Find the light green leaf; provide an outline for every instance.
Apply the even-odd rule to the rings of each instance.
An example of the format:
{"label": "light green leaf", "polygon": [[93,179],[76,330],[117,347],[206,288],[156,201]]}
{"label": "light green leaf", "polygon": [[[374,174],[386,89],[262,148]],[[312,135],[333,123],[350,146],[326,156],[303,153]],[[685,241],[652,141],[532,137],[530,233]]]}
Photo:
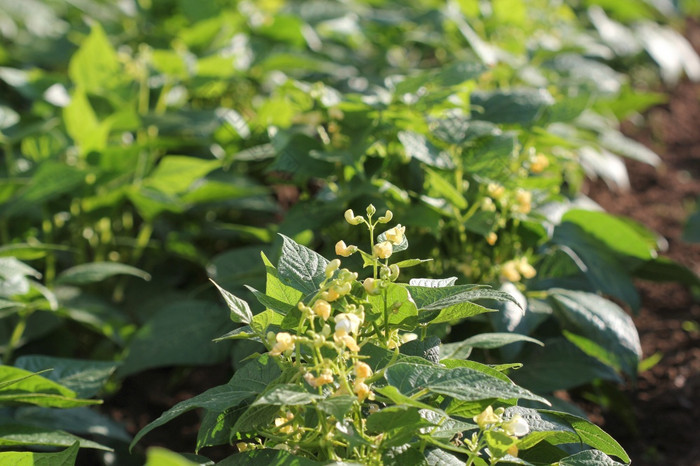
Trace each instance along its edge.
{"label": "light green leaf", "polygon": [[9,366],[0,366],[0,404],[11,403],[29,404],[46,407],[56,407],[65,408],[76,407],[100,403],[99,400],[78,399],[76,393],[70,389],[60,384],[35,373],[22,369]]}
{"label": "light green leaf", "polygon": [[151,279],[151,275],[140,269],[126,264],[115,262],[91,262],[93,263],[81,264],[73,267],[62,272],[57,278],[57,283],[79,285],[98,282],[116,275],[129,275],[137,277],[147,281]]}
{"label": "light green leaf", "polygon": [[570,222],[577,225],[586,232],[602,242],[616,252],[646,260],[653,258],[654,251],[646,240],[625,221],[617,218],[610,214],[604,212],[575,209],[567,211],[563,216],[561,222]]}
{"label": "light green leaf", "polygon": [[63,431],[18,424],[4,424],[0,426],[0,447],[24,447],[41,446],[64,447],[71,446],[78,441],[81,448],[86,448],[111,451],[111,449],[93,441],[85,440]]}
{"label": "light green leaf", "polygon": [[145,466],[198,466],[202,463],[197,462],[197,463],[190,461],[185,457],[164,448],[158,447],[152,447],[147,450],[146,461]]}
{"label": "light green leaf", "polygon": [[325,279],[325,269],[329,261],[314,251],[299,244],[287,236],[280,234],[283,239],[283,243],[281,255],[278,266],[278,272],[281,279],[288,285],[300,291],[305,294],[309,294],[313,293],[319,289],[321,284]]}
{"label": "light green leaf", "polygon": [[376,296],[369,296],[368,299],[372,306],[372,312],[383,316],[385,303],[391,308],[395,303],[399,306],[393,309],[389,314],[389,323],[393,325],[400,325],[406,330],[413,330],[417,324],[416,318],[418,314],[415,304],[409,298],[408,292],[405,287],[394,283],[390,283],[385,290],[386,296],[386,301],[383,293]]}
{"label": "light green leaf", "polygon": [[220,166],[220,162],[216,160],[208,160],[187,156],[170,155],[163,158],[159,163],[152,174],[143,181],[145,185],[167,194],[174,194],[182,192],[188,189],[194,182]]}
{"label": "light green leaf", "polygon": [[212,279],[210,280],[217,288],[220,293],[223,297],[230,311],[230,317],[233,322],[242,323],[250,324],[253,318],[253,315],[247,302],[237,297],[231,293],[225,290],[221,287]]}
{"label": "light green leaf", "polygon": [[87,154],[93,150],[102,150],[106,146],[110,128],[109,120],[101,122],[98,119],[83,88],[79,87],[74,91],[70,104],[63,108],[63,119],[67,132],[80,148],[82,154]]}
{"label": "light green leaf", "polygon": [[99,22],[95,22],[88,37],[84,40],[80,47],[70,60],[68,74],[75,85],[84,89],[89,92],[97,92],[114,88],[124,77],[117,55]]}
{"label": "light green leaf", "polygon": [[285,315],[291,310],[295,308],[295,306],[278,300],[258,291],[252,287],[246,286],[247,289],[255,296],[259,303],[266,307],[268,309],[275,311],[281,315]]}
{"label": "light green leaf", "polygon": [[77,455],[80,447],[77,441],[63,451],[52,453],[20,452],[0,452],[0,463],[15,466],[74,466],[77,459]]}
{"label": "light green leaf", "polygon": [[482,333],[466,339],[461,342],[462,345],[480,348],[490,349],[502,347],[502,346],[516,342],[528,342],[543,346],[545,345],[540,341],[525,335],[521,335],[513,333]]}
{"label": "light green leaf", "polygon": [[437,172],[426,167],[425,169],[426,179],[426,187],[430,195],[442,198],[446,200],[457,209],[462,210],[466,209],[468,204],[466,200],[458,188],[454,187],[450,182]]}
{"label": "light green leaf", "polygon": [[274,267],[265,254],[261,251],[261,255],[266,269],[266,295],[270,297],[293,306],[297,304],[301,299],[303,295],[302,292],[284,284],[281,280],[279,276],[278,270]]}
{"label": "light green leaf", "polygon": [[410,406],[390,406],[368,416],[366,422],[366,427],[370,432],[383,433],[384,437],[381,443],[386,446],[396,446],[404,444],[408,441],[423,427],[431,426],[433,424],[421,416],[418,408]]}
{"label": "light green leaf", "polygon": [[349,412],[356,400],[355,396],[345,395],[339,395],[324,399],[317,404],[318,409],[336,418],[336,420],[343,420],[346,414]]}
{"label": "light green leaf", "polygon": [[294,455],[285,451],[269,449],[262,449],[248,451],[230,456],[217,464],[217,466],[237,466],[243,464],[247,466],[320,466],[326,464],[312,460],[307,458]]}
{"label": "light green leaf", "polygon": [[511,399],[527,399],[540,402],[549,405],[547,400],[530,392],[516,385],[488,375],[475,369],[461,367],[450,369],[434,366],[420,365],[401,362],[388,367],[385,373],[385,377],[390,385],[397,387],[404,395],[412,396],[424,390],[452,397],[458,400],[467,401],[474,401],[492,398]]}

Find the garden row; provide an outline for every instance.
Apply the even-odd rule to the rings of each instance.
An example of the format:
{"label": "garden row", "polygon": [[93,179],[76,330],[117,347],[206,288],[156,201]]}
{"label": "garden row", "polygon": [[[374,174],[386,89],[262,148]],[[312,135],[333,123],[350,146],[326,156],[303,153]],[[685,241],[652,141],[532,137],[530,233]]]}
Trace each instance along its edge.
{"label": "garden row", "polygon": [[[91,406],[118,392],[121,382],[151,368],[233,363],[232,381],[174,407],[138,436],[188,410],[205,408],[196,449],[232,443],[230,461],[287,461],[292,455],[319,462],[354,460],[380,463],[485,464],[484,445],[494,460],[524,464],[630,461],[623,449],[573,406],[552,395],[557,391],[634,379],[643,362],[637,332],[628,313],[640,308],[634,278],[699,285],[694,273],[658,255],[658,236],[632,221],[609,215],[579,192],[585,177],[600,177],[623,190],[628,182],[621,156],[655,165],[659,157],[617,131],[618,124],[664,98],[644,89],[685,76],[700,80],[700,59],[672,26],[681,14],[696,13],[690,0],[674,11],[652,1],[461,0],[452,2],[330,1],[296,2],[104,2],[88,0],[81,2],[0,2],[0,141],[4,163],[0,168],[0,372],[0,446],[0,458],[74,464],[79,448],[121,452],[132,437],[119,424]],[[148,464],[173,464],[175,453],[153,449]],[[147,437],[118,464],[139,463]],[[30,453],[45,446],[65,448],[55,453]]]}

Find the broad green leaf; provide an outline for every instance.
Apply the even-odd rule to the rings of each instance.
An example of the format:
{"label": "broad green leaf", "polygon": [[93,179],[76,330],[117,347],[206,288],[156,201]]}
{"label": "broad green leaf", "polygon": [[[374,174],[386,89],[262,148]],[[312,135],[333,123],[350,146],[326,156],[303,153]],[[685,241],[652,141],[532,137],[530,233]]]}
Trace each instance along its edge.
{"label": "broad green leaf", "polygon": [[253,315],[247,302],[237,297],[231,293],[225,290],[214,281],[215,280],[209,279],[216,287],[224,299],[230,311],[230,319],[237,323],[243,323],[250,324],[253,318]]}
{"label": "broad green leaf", "polygon": [[259,261],[261,249],[267,249],[258,245],[250,246],[239,247],[215,256],[207,267],[208,275],[218,283],[223,289],[237,289],[242,290],[242,284],[247,284],[251,286],[262,287],[261,278],[265,268]]}
{"label": "broad green leaf", "polygon": [[37,446],[68,447],[79,441],[80,447],[100,450],[111,451],[111,449],[93,441],[85,440],[63,431],[19,424],[4,424],[0,426],[0,447],[28,447]]}
{"label": "broad green leaf", "polygon": [[563,337],[545,340],[545,346],[527,350],[521,359],[523,367],[511,375],[512,380],[519,385],[540,393],[548,393],[556,390],[573,388],[598,379],[610,380],[617,382],[621,381],[614,369],[587,355],[577,347]]}
{"label": "broad green leaf", "polygon": [[93,263],[81,264],[73,267],[62,272],[57,278],[57,283],[79,285],[98,282],[116,275],[129,275],[137,277],[147,281],[151,279],[150,274],[138,268],[121,263],[115,262],[91,262]]}
{"label": "broad green leaf", "polygon": [[482,372],[469,368],[458,368],[450,369],[434,366],[428,366],[400,362],[387,368],[385,376],[389,384],[398,388],[404,395],[413,396],[424,390],[448,396],[463,401],[474,401],[492,398],[513,399],[527,399],[540,402],[549,405],[547,400],[530,392],[516,385],[488,375]]}
{"label": "broad green leaf", "polygon": [[251,406],[257,406],[270,405],[281,406],[285,405],[292,406],[309,404],[322,398],[320,395],[309,392],[299,385],[291,384],[284,384],[282,385],[277,385],[264,393],[257,399],[253,402]]}
{"label": "broad green leaf", "polygon": [[428,311],[441,311],[436,314],[427,314],[427,318],[430,323],[448,322],[465,318],[487,312],[493,312],[493,310],[472,302],[474,301],[488,299],[488,300],[509,301],[517,303],[512,296],[504,292],[481,287],[477,285],[460,285],[436,288],[432,287],[419,287],[410,285],[406,287],[419,310],[419,314]]}
{"label": "broad green leaf", "polygon": [[400,346],[400,353],[410,356],[416,356],[424,358],[436,364],[440,362],[440,339],[435,336],[430,336],[422,340],[416,339],[405,343]]}
{"label": "broad green leaf", "polygon": [[466,209],[468,204],[466,200],[458,188],[456,188],[436,171],[425,168],[426,178],[426,187],[430,195],[442,198],[446,200],[457,209],[462,210]]}
{"label": "broad green leaf", "polygon": [[504,432],[489,430],[484,433],[484,437],[488,444],[489,450],[492,451],[495,457],[501,457],[506,455],[509,448],[511,448],[518,440],[509,436]]}
{"label": "broad green leaf", "polygon": [[164,212],[171,212],[180,213],[184,211],[186,206],[182,201],[173,195],[170,195],[157,190],[138,185],[134,185],[127,188],[126,195],[137,209],[139,214],[147,220],[153,220],[159,215]]}
{"label": "broad green leaf", "polygon": [[269,449],[259,449],[236,454],[228,457],[222,461],[217,463],[217,466],[237,466],[243,464],[247,466],[319,466],[326,464],[303,457],[297,456],[285,451]]}
{"label": "broad green leaf", "polygon": [[441,364],[448,368],[465,367],[482,372],[489,376],[499,379],[505,382],[512,383],[512,381],[503,373],[497,368],[500,366],[490,366],[474,361],[462,359],[441,359]]}
{"label": "broad green leaf", "polygon": [[297,243],[289,237],[280,234],[283,239],[283,243],[281,255],[278,265],[278,272],[281,279],[285,284],[290,286],[305,294],[310,294],[315,292],[320,288],[320,284],[325,280],[325,269],[329,261],[322,256],[308,248]]}
{"label": "broad green leaf", "polygon": [[435,168],[444,169],[451,169],[455,166],[448,152],[442,151],[426,139],[424,135],[418,133],[407,131],[399,131],[398,138],[405,150],[408,156]]}
{"label": "broad green leaf", "polygon": [[596,289],[621,299],[634,309],[638,309],[640,305],[640,299],[630,275],[620,260],[620,256],[612,250],[601,240],[588,233],[579,225],[569,222],[565,222],[555,227],[551,241],[555,244],[566,247],[569,251],[573,251],[573,255],[569,252],[577,266],[585,276]]}
{"label": "broad green leaf", "polygon": [[[642,354],[639,336],[633,321],[621,308],[614,303],[596,294],[559,289],[550,290],[550,296],[555,304],[554,308],[563,328],[577,335],[582,336],[595,343],[599,349],[578,345],[586,353],[595,356],[600,356],[602,350],[606,354],[602,361],[634,377]],[[582,343],[581,339],[573,338],[573,344]]]}
{"label": "broad green leaf", "polygon": [[273,138],[272,143],[278,153],[277,158],[270,168],[270,170],[286,172],[292,174],[297,177],[320,177],[329,176],[333,171],[333,165],[329,162],[323,159],[323,147],[320,142],[304,134],[298,133],[287,133],[280,131]]}
{"label": "broad green leaf", "polygon": [[145,466],[197,466],[201,464],[190,461],[185,457],[174,452],[161,447],[152,447],[147,450]]}
{"label": "broad green leaf", "polygon": [[646,262],[636,269],[634,271],[635,276],[647,280],[662,282],[672,281],[684,284],[695,288],[700,287],[700,277],[691,270],[676,262],[666,257],[658,257]]}
{"label": "broad green leaf", "polygon": [[447,415],[444,411],[405,395],[400,392],[396,387],[390,385],[386,385],[381,387],[373,387],[374,391],[387,398],[397,405],[409,406],[417,408],[421,410],[429,410],[441,416],[447,417]]}
{"label": "broad green leaf", "polygon": [[116,373],[123,377],[150,368],[177,365],[213,364],[226,358],[230,345],[224,342],[212,343],[213,339],[222,334],[230,327],[230,320],[221,311],[220,307],[214,303],[198,300],[186,300],[165,306],[150,318],[136,333],[130,341],[128,354]]}
{"label": "broad green leaf", "polygon": [[541,346],[545,346],[542,342],[536,339],[523,335],[512,333],[482,333],[466,339],[461,342],[462,345],[480,348],[489,349],[498,348],[502,346],[516,342],[527,342],[534,343]]}
{"label": "broad green leaf", "polygon": [[118,57],[114,49],[110,43],[100,23],[94,22],[89,35],[83,42],[78,50],[73,56],[69,65],[68,74],[75,85],[84,89],[89,92],[98,92],[113,89],[115,85],[124,79]]}
{"label": "broad green leaf", "polygon": [[61,358],[46,356],[21,356],[15,362],[15,367],[24,369],[33,372],[38,372],[49,369],[43,377],[54,381],[74,391],[78,397],[88,398],[94,396],[99,392],[118,366],[118,362],[106,361],[95,361]]}
{"label": "broad green leaf", "polygon": [[586,450],[567,457],[562,459],[558,462],[559,466],[621,466],[624,464],[615,461],[603,452],[596,450]]}
{"label": "broad green leaf", "polygon": [[528,125],[532,124],[537,120],[545,108],[554,103],[552,96],[544,89],[521,89],[519,90],[507,90],[487,92],[483,91],[473,92],[471,96],[471,106],[477,119],[497,123]]}
{"label": "broad green leaf", "polygon": [[654,166],[658,166],[661,162],[660,156],[644,145],[632,139],[626,137],[620,132],[616,130],[607,130],[601,134],[599,141],[602,146],[614,153]]}
{"label": "broad green leaf", "polygon": [[[430,449],[426,449],[425,454],[425,458],[427,466],[464,466],[465,461],[444,450],[436,448],[432,448]],[[482,466],[478,462],[474,462],[475,466]]]}
{"label": "broad green leaf", "polygon": [[433,424],[421,416],[418,408],[410,406],[390,406],[368,416],[366,422],[366,426],[369,431],[384,434],[382,444],[388,446],[398,446],[406,443],[417,433],[419,429]]}
{"label": "broad green leaf", "polygon": [[456,283],[457,277],[448,277],[450,278],[440,279],[414,278],[409,280],[409,285],[412,286],[421,287],[438,288],[452,286]]}
{"label": "broad green leaf", "polygon": [[28,404],[46,407],[52,407],[69,408],[102,403],[98,400],[79,399],[74,391],[60,384],[35,373],[23,369],[10,366],[0,366],[0,404]]}
{"label": "broad green leaf", "polygon": [[14,419],[22,424],[70,432],[77,435],[105,437],[127,443],[131,441],[131,437],[126,431],[124,426],[94,409],[87,407],[64,409],[44,408],[32,406],[17,408],[14,413]]}
{"label": "broad green leaf", "polygon": [[68,133],[76,144],[80,147],[81,153],[85,155],[94,150],[98,151],[106,148],[111,123],[107,120],[100,122],[97,117],[83,88],[78,87],[73,94],[70,103],[63,110],[63,119]]}
{"label": "broad green leaf", "polygon": [[222,385],[210,389],[194,397],[179,403],[165,412],[158,418],[150,423],[138,432],[131,443],[130,448],[132,448],[148,433],[152,430],[191,410],[202,408],[208,411],[218,412],[222,412],[227,409],[235,406],[247,399],[256,395],[256,393],[253,388],[238,387],[229,385]]}
{"label": "broad green leaf", "polygon": [[12,452],[0,452],[0,463],[13,466],[74,466],[76,462],[78,453],[80,446],[77,441],[64,450],[58,452],[52,453],[20,452],[10,451]]}
{"label": "broad green leaf", "polygon": [[483,137],[473,142],[463,154],[463,166],[468,173],[497,181],[504,181],[508,179],[512,176],[512,162],[515,157],[518,146],[517,135],[512,132],[500,132],[494,135]]}
{"label": "broad green leaf", "polygon": [[562,218],[562,222],[570,222],[575,224],[588,233],[605,244],[613,250],[623,254],[639,258],[645,260],[651,259],[654,252],[646,240],[625,221],[624,221],[604,212],[574,209],[566,212]]}
{"label": "broad green leaf", "polygon": [[208,160],[187,156],[170,155],[163,158],[149,177],[144,180],[144,184],[161,192],[172,195],[187,190],[194,182],[220,166],[220,162],[216,160]]}
{"label": "broad green leaf", "polygon": [[317,404],[317,408],[325,413],[334,417],[338,420],[343,420],[352,407],[356,400],[355,396],[345,395],[339,395],[324,399]]}
{"label": "broad green leaf", "polygon": [[278,327],[282,325],[283,317],[281,314],[270,309],[266,309],[266,310],[254,316],[251,324],[252,328],[259,334],[265,334],[274,329],[270,328],[276,326]]}
{"label": "broad green leaf", "polygon": [[44,244],[15,243],[2,246],[0,246],[0,257],[14,257],[19,260],[33,260],[43,258],[50,251],[66,251],[71,248],[62,245]]}
{"label": "broad green leaf", "polygon": [[[414,321],[418,314],[415,304],[410,300],[406,288],[395,283],[390,283],[385,290],[386,300],[383,293],[376,296],[369,296],[368,299],[372,306],[372,312],[384,317],[385,307],[385,302],[389,309],[389,323],[393,325],[399,325],[406,330],[413,330],[418,322]],[[391,307],[397,305],[399,307]]]}
{"label": "broad green leaf", "polygon": [[609,455],[615,455],[627,464],[631,461],[627,454],[617,441],[599,427],[587,420],[571,414],[546,410],[542,410],[539,412],[552,415],[568,423],[576,432],[579,436],[582,442]]}
{"label": "broad green leaf", "polygon": [[268,309],[275,311],[281,315],[285,315],[291,310],[295,308],[295,306],[278,300],[258,291],[251,287],[247,286],[245,287],[255,296],[259,303],[266,307]]}

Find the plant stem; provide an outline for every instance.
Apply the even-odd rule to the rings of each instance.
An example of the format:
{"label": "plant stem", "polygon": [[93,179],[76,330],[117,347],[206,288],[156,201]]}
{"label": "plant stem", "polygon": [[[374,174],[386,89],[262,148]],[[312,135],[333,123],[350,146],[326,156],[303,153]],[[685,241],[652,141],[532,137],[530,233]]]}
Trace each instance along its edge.
{"label": "plant stem", "polygon": [[9,364],[11,363],[14,351],[18,348],[27,326],[27,322],[33,311],[25,309],[18,313],[19,320],[15,326],[9,340],[3,362],[5,364]]}

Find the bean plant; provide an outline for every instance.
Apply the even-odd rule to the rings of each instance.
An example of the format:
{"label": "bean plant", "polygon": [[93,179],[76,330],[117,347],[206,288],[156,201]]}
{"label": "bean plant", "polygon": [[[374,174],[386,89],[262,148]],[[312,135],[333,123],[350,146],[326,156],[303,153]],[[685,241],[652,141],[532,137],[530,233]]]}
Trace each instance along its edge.
{"label": "bean plant", "polygon": [[[494,310],[484,306],[484,300],[516,302],[511,295],[482,285],[456,284],[456,278],[399,280],[404,270],[422,263],[425,259],[399,258],[410,244],[401,223],[386,229],[393,216],[390,210],[379,216],[371,204],[361,216],[348,209],[344,216],[348,223],[369,230],[366,249],[340,239],[335,246],[336,259],[329,260],[285,236],[277,268],[262,256],[267,272],[265,293],[250,289],[266,310],[253,314],[248,303],[216,285],[229,308],[232,321],[243,324],[220,339],[247,339],[261,342],[265,350],[250,357],[229,382],[176,405],[139,432],[134,443],[155,428],[194,408],[206,409],[196,448],[229,443],[238,452],[217,464],[257,464],[294,461],[298,464],[463,464],[470,465],[521,464],[619,464],[609,454],[628,464],[630,460],[622,448],[598,427],[581,417],[551,409],[550,401],[513,383],[508,376],[519,364],[488,365],[442,353],[440,339],[431,332],[441,322],[463,320]],[[473,338],[494,347],[519,341],[542,344],[526,336],[484,333]],[[356,272],[344,266],[350,256],[360,256],[362,265]]]}

